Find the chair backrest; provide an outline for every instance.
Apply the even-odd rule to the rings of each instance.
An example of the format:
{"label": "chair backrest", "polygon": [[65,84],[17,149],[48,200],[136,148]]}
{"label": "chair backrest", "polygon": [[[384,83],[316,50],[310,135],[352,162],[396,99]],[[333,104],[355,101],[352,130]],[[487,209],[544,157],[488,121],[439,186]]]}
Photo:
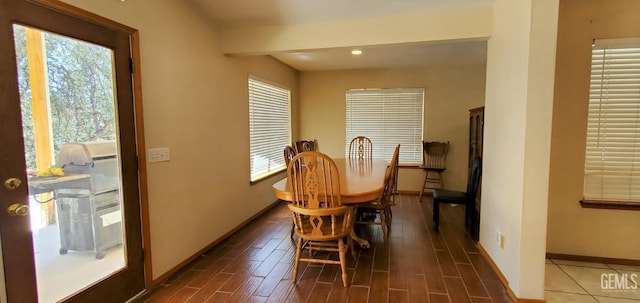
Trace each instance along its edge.
{"label": "chair backrest", "polygon": [[293,193],[293,201],[288,205],[293,215],[296,233],[307,238],[317,240],[348,234],[354,224],[353,207],[341,204],[340,185],[339,173],[336,165],[331,158],[319,152],[302,152],[295,156],[288,167],[288,179],[291,185]]}
{"label": "chair backrest", "polygon": [[284,158],[286,166],[288,167],[290,163],[293,158],[297,153],[293,147],[289,145],[284,148]]}
{"label": "chair backrest", "polygon": [[480,157],[476,157],[472,159],[472,161],[466,191],[466,200],[473,201],[476,197],[480,179],[482,172],[482,162]]}
{"label": "chair backrest", "polygon": [[379,198],[379,204],[386,205],[393,204],[394,195],[397,189],[397,170],[399,151],[400,145],[397,145],[393,156],[385,173],[384,184],[384,189]]}
{"label": "chair backrest", "polygon": [[308,151],[317,151],[317,140],[315,139],[313,140],[300,140],[295,142],[295,148],[298,153]]}
{"label": "chair backrest", "polygon": [[437,142],[423,142],[423,154],[424,160],[423,166],[427,168],[431,168],[442,169],[446,168],[446,159],[448,151],[449,142]]}
{"label": "chair backrest", "polygon": [[350,141],[348,157],[350,158],[367,159],[371,159],[373,150],[372,143],[370,139],[364,136],[359,136],[354,138]]}
{"label": "chair backrest", "polygon": [[288,167],[288,180],[292,188],[293,199],[292,203],[297,206],[307,208],[334,207],[341,205],[340,183],[339,172],[335,163],[330,157],[319,152],[302,152],[293,157]]}
{"label": "chair backrest", "polygon": [[392,195],[394,195],[398,194],[398,185],[397,187],[398,182],[399,162],[399,160],[400,144],[398,144],[395,149],[391,161],[395,163],[394,176],[394,182],[393,186]]}

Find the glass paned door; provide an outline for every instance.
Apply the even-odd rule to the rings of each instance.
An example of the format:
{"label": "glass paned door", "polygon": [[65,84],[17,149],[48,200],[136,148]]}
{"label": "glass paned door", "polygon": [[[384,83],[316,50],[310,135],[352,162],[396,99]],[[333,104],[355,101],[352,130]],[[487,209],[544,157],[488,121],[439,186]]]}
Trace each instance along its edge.
{"label": "glass paned door", "polygon": [[122,188],[115,95],[114,55],[111,49],[83,41],[14,24],[14,36],[22,117],[24,143],[29,192],[29,206],[39,302],[56,302],[77,292],[124,268],[126,264],[126,250],[123,223]]}
{"label": "glass paned door", "polygon": [[0,237],[4,285],[0,284],[0,293],[5,289],[7,302],[124,302],[144,290],[144,266],[142,246],[141,212],[133,86],[130,57],[136,35],[135,30],[87,13],[60,2],[20,0],[0,0],[0,45],[8,47],[0,47],[0,121],[0,206]]}

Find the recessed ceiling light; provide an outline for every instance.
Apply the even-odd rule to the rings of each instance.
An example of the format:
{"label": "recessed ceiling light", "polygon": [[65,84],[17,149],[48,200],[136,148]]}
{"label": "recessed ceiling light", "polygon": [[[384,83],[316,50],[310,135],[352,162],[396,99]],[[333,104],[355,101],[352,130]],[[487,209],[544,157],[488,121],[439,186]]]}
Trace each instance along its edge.
{"label": "recessed ceiling light", "polygon": [[353,55],[361,55],[363,53],[362,50],[356,49],[354,50],[352,50],[351,53]]}

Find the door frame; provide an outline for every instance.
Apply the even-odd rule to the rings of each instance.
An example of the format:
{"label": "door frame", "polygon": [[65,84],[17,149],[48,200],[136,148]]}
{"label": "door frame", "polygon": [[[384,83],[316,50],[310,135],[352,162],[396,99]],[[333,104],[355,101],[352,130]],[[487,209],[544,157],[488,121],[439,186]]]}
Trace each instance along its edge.
{"label": "door frame", "polygon": [[[25,0],[82,20],[107,28],[122,32],[129,36],[129,43],[132,68],[132,84],[135,136],[135,140],[137,157],[138,179],[142,244],[143,256],[144,285],[147,290],[154,284],[153,279],[151,252],[150,247],[148,199],[146,156],[142,99],[140,52],[140,42],[138,30],[106,18],[84,10],[58,0]],[[0,266],[3,271],[3,279],[5,267],[4,266]],[[4,287],[0,287],[0,290],[4,290]]]}

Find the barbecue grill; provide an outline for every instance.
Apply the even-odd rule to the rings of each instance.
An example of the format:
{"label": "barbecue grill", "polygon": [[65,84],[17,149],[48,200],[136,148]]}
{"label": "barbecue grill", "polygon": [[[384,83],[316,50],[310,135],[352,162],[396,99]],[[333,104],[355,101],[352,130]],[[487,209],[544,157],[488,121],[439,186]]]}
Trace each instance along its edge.
{"label": "barbecue grill", "polygon": [[44,191],[54,191],[61,245],[59,253],[64,255],[70,250],[96,252],[96,259],[102,259],[105,255],[105,251],[122,243],[122,220],[119,176],[116,141],[94,141],[96,142],[67,143],[62,146],[56,157],[56,166],[64,168],[65,176],[29,181],[30,188],[34,188],[32,193],[40,193]]}

